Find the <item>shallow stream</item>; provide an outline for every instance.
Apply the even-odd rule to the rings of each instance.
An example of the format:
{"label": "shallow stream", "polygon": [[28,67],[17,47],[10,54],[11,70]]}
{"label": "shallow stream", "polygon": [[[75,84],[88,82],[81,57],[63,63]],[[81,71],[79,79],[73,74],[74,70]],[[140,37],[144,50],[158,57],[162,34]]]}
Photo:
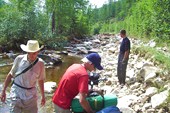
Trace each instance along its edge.
{"label": "shallow stream", "polygon": [[[53,81],[51,82],[56,82],[58,84],[59,81],[65,71],[68,67],[74,63],[80,63],[81,58],[76,56],[61,55],[62,59],[62,64],[50,68],[46,68],[46,82]],[[10,59],[0,59],[0,93],[1,91],[2,85],[6,77],[6,76],[10,70],[12,65],[9,65],[14,61]],[[53,113],[53,106],[51,100],[51,98],[53,94],[46,94],[46,103],[45,107],[39,107],[39,113]],[[8,98],[5,104],[0,102],[0,113],[9,113],[9,103]],[[10,88],[9,86],[7,92],[9,92]]]}

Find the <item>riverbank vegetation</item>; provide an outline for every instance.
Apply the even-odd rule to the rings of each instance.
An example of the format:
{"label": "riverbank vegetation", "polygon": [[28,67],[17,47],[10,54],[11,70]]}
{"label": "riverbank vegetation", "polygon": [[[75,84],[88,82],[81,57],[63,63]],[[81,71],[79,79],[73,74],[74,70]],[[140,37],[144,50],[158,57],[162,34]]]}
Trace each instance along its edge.
{"label": "riverbank vegetation", "polygon": [[[42,1],[36,0],[8,0],[8,2],[4,2],[3,0],[0,0],[0,37],[0,43],[1,47],[5,46],[8,50],[12,49],[18,51],[20,43],[25,43],[29,39],[35,39],[39,40],[41,44],[45,44],[48,48],[60,48],[64,47],[67,43],[69,39],[76,38],[82,38],[91,35],[99,34],[104,33],[110,33],[114,34],[119,32],[120,29],[125,29],[128,31],[128,35],[133,38],[141,39],[144,41],[154,40],[157,44],[157,46],[165,47],[166,46],[169,50],[170,40],[170,1],[166,0],[140,0],[142,1],[134,0],[108,0],[108,3],[103,5],[101,8],[93,8],[88,4],[88,0],[68,0],[64,2],[61,0],[46,0]],[[161,53],[154,48],[150,49],[142,47],[142,51],[149,52],[149,54],[155,54],[155,60],[161,63],[165,64],[166,68],[170,66],[169,57]]]}
{"label": "riverbank vegetation", "polygon": [[[0,0],[0,37],[0,43],[1,47],[6,46],[7,49],[11,49],[18,50],[20,43],[25,43],[29,39],[35,39],[39,40],[41,44],[45,44],[48,48],[60,48],[64,47],[69,39],[76,38],[82,38],[86,36],[102,33],[110,33],[114,34],[119,32],[120,29],[125,29],[128,31],[128,35],[133,38],[141,39],[144,41],[154,40],[157,44],[157,46],[166,47],[169,49],[170,41],[170,1],[166,0],[140,0],[142,1],[134,0],[108,0],[108,4],[104,4],[101,8],[93,8],[89,5],[87,0],[68,0],[64,2],[61,0],[45,0],[40,2],[39,0],[10,0],[7,2]],[[170,66],[169,57],[153,48],[146,48],[141,47],[141,51],[155,56],[155,60],[168,67]]]}
{"label": "riverbank vegetation", "polygon": [[[61,39],[61,41],[56,41],[56,43],[62,43],[64,39],[69,39],[74,37],[79,38],[92,34],[105,33],[117,33],[121,29],[126,29],[130,37],[136,38],[140,38],[149,40],[153,39],[159,43],[168,46],[170,45],[170,1],[166,0],[161,1],[159,0],[140,0],[142,1],[134,0],[108,0],[108,4],[104,4],[102,8],[92,8],[92,6],[88,5],[88,0],[68,0],[64,2],[61,0],[46,0],[42,1],[36,0],[8,0],[8,2],[4,2],[3,0],[0,0],[0,15],[1,13],[0,22],[1,22],[0,27],[0,45],[8,43],[8,46],[18,48],[18,45],[12,42],[24,42],[29,39],[40,39],[41,43],[48,42],[54,39]],[[60,44],[56,44],[50,46],[57,46]]]}
{"label": "riverbank vegetation", "polygon": [[[149,40],[153,40],[156,42],[156,46],[167,47],[169,53],[170,39],[170,1],[166,0],[129,0],[110,0],[100,8],[95,7],[95,8],[88,4],[88,0],[68,0],[64,2],[61,0],[46,0],[42,1],[36,0],[8,0],[8,2],[4,2],[3,0],[0,0],[0,46],[8,49],[6,50],[18,50],[20,49],[19,45],[22,43],[26,43],[27,39],[35,39],[39,40],[40,44],[45,44],[49,48],[57,49],[65,46],[70,39],[88,37],[86,36],[104,33],[110,33],[114,34],[118,33],[120,29],[126,29],[128,33],[128,36],[148,42]],[[155,56],[155,60],[161,64],[165,64],[166,68],[170,66],[169,56],[163,53],[161,53],[154,48],[146,48],[141,47],[141,52],[150,54]]]}

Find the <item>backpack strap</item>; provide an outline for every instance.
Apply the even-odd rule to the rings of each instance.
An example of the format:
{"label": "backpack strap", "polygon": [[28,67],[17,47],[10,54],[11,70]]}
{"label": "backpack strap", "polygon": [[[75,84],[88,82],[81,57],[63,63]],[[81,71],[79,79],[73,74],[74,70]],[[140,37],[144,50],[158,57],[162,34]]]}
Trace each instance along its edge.
{"label": "backpack strap", "polygon": [[15,76],[14,78],[15,78],[20,75],[24,73],[34,66],[38,61],[38,58],[26,68],[20,73]]}
{"label": "backpack strap", "polygon": [[29,87],[31,88],[24,87],[18,84],[13,81],[13,85],[14,84],[19,87],[23,89],[30,90],[31,89],[35,87]]}
{"label": "backpack strap", "polygon": [[14,77],[12,83],[13,84],[14,84],[19,87],[24,89],[28,89],[27,90],[34,88],[33,87],[29,88],[24,87],[14,82],[15,78],[22,74],[26,72],[31,68],[38,62],[38,58],[26,68],[21,72]]}

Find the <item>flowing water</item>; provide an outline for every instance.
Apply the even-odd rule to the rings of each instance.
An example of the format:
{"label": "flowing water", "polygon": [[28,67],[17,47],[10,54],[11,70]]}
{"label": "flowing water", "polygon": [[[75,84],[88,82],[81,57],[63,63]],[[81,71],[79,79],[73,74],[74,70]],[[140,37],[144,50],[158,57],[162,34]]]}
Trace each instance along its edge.
{"label": "flowing water", "polygon": [[[63,55],[61,56],[62,58],[62,64],[61,64],[57,66],[55,66],[51,68],[46,68],[46,82],[49,81],[56,82],[58,85],[58,83],[66,69],[71,65],[74,63],[80,63],[81,58],[80,57],[72,56]],[[3,83],[6,77],[6,76],[10,70],[12,65],[10,65],[13,61],[10,59],[4,59],[2,60],[1,58],[0,63],[0,93],[1,91],[2,83]],[[52,94],[49,96],[47,93],[46,96],[47,94],[46,98],[47,96],[46,102],[46,106],[44,107],[40,107],[39,109],[39,113],[53,113],[52,103],[51,100]],[[7,98],[7,102],[5,104],[0,102],[0,113],[9,113],[9,102]],[[9,86],[7,92],[9,92],[9,88],[10,90]]]}

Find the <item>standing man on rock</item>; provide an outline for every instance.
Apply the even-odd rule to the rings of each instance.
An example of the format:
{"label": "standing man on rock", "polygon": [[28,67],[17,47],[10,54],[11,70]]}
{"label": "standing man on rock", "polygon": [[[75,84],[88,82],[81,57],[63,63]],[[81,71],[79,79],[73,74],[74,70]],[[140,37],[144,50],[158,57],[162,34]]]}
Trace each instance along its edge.
{"label": "standing man on rock", "polygon": [[1,101],[4,102],[5,102],[6,98],[6,90],[13,78],[13,83],[11,87],[10,96],[11,101],[10,106],[10,113],[38,113],[37,100],[37,92],[36,83],[38,83],[40,91],[41,97],[41,105],[45,105],[44,85],[45,75],[45,68],[43,60],[37,57],[38,54],[41,48],[40,49],[39,44],[37,40],[29,40],[27,43],[27,45],[21,44],[20,46],[23,51],[27,52],[27,54],[17,56],[14,61],[12,68],[8,74],[5,80],[1,95]]}
{"label": "standing man on rock", "polygon": [[121,89],[125,84],[126,74],[126,70],[128,62],[130,51],[130,41],[127,37],[126,34],[126,30],[121,30],[120,33],[121,38],[123,38],[122,42],[121,42],[119,54],[118,59],[117,74],[119,82],[119,84],[121,85]]}

